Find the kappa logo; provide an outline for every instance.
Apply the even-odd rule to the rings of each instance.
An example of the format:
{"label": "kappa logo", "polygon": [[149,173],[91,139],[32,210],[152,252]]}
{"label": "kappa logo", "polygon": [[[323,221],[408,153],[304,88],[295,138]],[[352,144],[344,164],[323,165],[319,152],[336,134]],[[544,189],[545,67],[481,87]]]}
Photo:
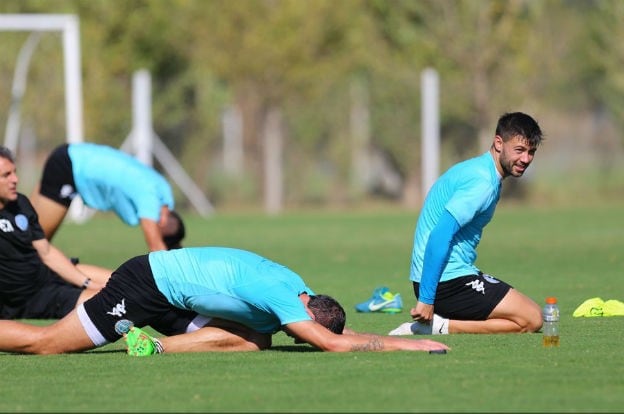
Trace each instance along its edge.
{"label": "kappa logo", "polygon": [[119,317],[123,316],[126,312],[125,303],[125,298],[120,301],[122,302],[115,305],[110,312],[106,313],[113,316]]}
{"label": "kappa logo", "polygon": [[471,286],[471,288],[477,292],[481,293],[484,295],[485,295],[485,291],[484,284],[482,281],[476,279],[472,281],[465,284],[465,286]]}
{"label": "kappa logo", "polygon": [[0,230],[5,233],[12,232],[14,231],[14,228],[12,224],[9,220],[5,219],[0,219]]}

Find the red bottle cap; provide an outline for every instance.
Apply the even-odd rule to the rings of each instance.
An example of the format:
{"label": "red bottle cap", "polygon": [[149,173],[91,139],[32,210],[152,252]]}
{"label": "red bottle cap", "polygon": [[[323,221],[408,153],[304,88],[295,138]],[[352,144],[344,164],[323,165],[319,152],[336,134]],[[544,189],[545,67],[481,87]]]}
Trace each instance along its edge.
{"label": "red bottle cap", "polygon": [[555,297],[547,297],[546,299],[546,303],[549,304],[556,304],[557,302],[557,298]]}

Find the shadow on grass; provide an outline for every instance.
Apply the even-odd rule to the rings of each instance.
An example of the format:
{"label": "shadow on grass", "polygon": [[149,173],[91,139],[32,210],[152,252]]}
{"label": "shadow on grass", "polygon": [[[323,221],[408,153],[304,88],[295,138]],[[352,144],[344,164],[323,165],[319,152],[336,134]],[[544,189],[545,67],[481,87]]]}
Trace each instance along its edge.
{"label": "shadow on grass", "polygon": [[309,346],[299,345],[279,345],[277,346],[272,346],[269,350],[281,352],[321,352],[321,351],[315,348]]}

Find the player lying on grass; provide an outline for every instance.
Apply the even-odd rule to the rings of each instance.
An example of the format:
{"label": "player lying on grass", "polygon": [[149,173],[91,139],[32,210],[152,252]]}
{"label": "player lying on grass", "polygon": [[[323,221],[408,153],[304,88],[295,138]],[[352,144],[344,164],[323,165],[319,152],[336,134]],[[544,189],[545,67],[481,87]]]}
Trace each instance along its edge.
{"label": "player lying on grass", "polygon": [[115,271],[104,289],[64,318],[49,326],[35,326],[14,321],[0,321],[0,351],[42,354],[54,354],[88,350],[119,340],[125,330],[119,327],[129,320],[137,327],[150,326],[167,337],[159,339],[149,338],[140,329],[131,331],[128,342],[130,355],[143,355],[159,352],[248,351],[267,349],[271,346],[271,335],[282,330],[300,342],[305,342],[321,350],[334,352],[411,350],[416,351],[449,350],[445,344],[426,339],[412,339],[345,332],[345,312],[338,302],[328,296],[315,294],[298,275],[286,267],[251,252],[226,247],[195,247],[153,252],[128,260]]}

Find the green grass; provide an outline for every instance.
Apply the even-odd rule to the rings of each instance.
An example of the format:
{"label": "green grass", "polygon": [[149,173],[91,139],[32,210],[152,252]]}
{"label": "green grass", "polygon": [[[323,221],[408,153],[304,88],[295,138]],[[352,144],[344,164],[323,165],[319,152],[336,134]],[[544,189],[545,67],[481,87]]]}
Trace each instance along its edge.
{"label": "green grass", "polygon": [[[621,348],[624,337],[624,317],[576,319],[571,316],[574,309],[588,297],[624,300],[624,282],[620,274],[624,266],[621,205],[557,208],[544,208],[502,205],[484,233],[477,262],[483,270],[508,282],[540,303],[549,295],[558,296],[562,314],[561,345],[559,349],[543,349],[540,334],[512,335],[455,335],[434,337],[453,347],[448,355],[407,352],[333,354],[318,352],[305,345],[295,345],[283,333],[274,336],[274,349],[257,353],[231,354],[167,354],[149,358],[129,358],[119,342],[84,354],[50,356],[0,355],[0,412],[431,412],[621,412],[624,406],[624,380]],[[273,217],[222,213],[210,219],[187,216],[188,234],[187,245],[224,245],[250,249],[287,265],[300,274],[317,293],[327,293],[337,298],[347,310],[349,328],[362,331],[385,333],[408,319],[408,310],[414,300],[407,276],[416,212],[384,211],[364,213],[302,213]],[[69,255],[79,255],[82,261],[113,267],[145,249],[140,231],[125,226],[111,215],[100,215],[84,225],[64,224],[54,242]],[[357,314],[352,306],[368,297],[374,288],[383,284],[402,294],[407,305],[402,314]]]}

